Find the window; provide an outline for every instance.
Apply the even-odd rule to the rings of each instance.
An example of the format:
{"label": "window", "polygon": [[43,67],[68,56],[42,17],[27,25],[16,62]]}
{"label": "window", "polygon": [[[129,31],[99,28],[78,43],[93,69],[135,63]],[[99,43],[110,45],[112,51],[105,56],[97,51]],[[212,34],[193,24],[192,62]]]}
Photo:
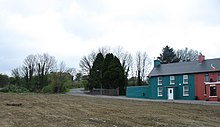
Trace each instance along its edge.
{"label": "window", "polygon": [[170,76],[170,84],[175,84],[175,77],[174,76]]}
{"label": "window", "polygon": [[209,75],[207,74],[204,75],[204,80],[205,82],[209,82]]}
{"label": "window", "polygon": [[220,81],[220,71],[218,74],[218,81]]}
{"label": "window", "polygon": [[158,87],[158,96],[162,96],[162,87]]}
{"label": "window", "polygon": [[183,96],[189,96],[189,86],[188,85],[184,85],[183,88]]}
{"label": "window", "polygon": [[188,75],[183,75],[183,84],[188,84]]}
{"label": "window", "polygon": [[214,85],[210,85],[210,96],[217,96],[216,93],[216,86]]}
{"label": "window", "polygon": [[162,77],[158,77],[158,85],[162,85]]}

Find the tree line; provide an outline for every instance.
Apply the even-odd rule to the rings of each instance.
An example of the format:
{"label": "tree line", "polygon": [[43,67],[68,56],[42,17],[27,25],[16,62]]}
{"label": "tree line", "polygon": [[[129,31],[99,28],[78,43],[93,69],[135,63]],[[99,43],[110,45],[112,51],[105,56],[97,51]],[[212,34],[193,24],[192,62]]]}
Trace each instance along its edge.
{"label": "tree line", "polygon": [[178,49],[176,52],[172,47],[166,46],[162,49],[162,52],[159,57],[156,58],[159,59],[162,64],[174,63],[179,62],[184,62],[193,61],[197,60],[199,53],[197,50],[189,49],[187,47],[184,49]]}
{"label": "tree line", "polygon": [[[117,49],[111,49],[108,47],[103,47],[96,50],[98,51],[93,51],[89,54],[81,59],[79,64],[81,69],[85,76],[86,75],[87,75],[88,87],[90,89],[96,88],[100,88],[102,83],[104,88],[121,88],[121,92],[123,93],[124,88],[128,85],[138,85],[138,86],[147,84],[147,73],[150,71],[151,67],[152,61],[149,57],[146,52],[138,52],[134,55],[126,51],[125,52],[123,48],[119,47],[115,48]],[[169,46],[165,46],[164,48],[163,46],[162,53],[156,58],[160,60],[162,64],[166,64],[170,63],[181,62],[193,61],[197,59],[198,55],[199,54],[197,50],[189,49],[187,48],[175,50]],[[115,63],[110,60],[116,59]],[[106,68],[110,69],[106,72]],[[116,66],[116,62],[117,64],[119,66]],[[118,74],[116,77],[116,73]],[[113,82],[115,81],[116,83]]]}
{"label": "tree line", "polygon": [[[121,85],[117,86],[118,88],[121,87],[121,88],[127,86],[130,79],[130,83],[133,83],[133,85],[142,85],[146,84],[146,76],[147,72],[149,72],[152,62],[146,52],[136,52],[135,56],[131,56],[133,55],[127,51],[125,51],[122,47],[118,47],[114,49],[110,49],[109,47],[102,47],[97,50],[98,51],[93,51],[89,54],[81,59],[79,65],[84,75],[88,75],[88,84],[90,87],[94,85],[93,80],[90,80],[93,75],[93,69],[96,65],[96,59],[101,59],[99,58],[102,53],[103,58],[108,60],[111,53],[111,58],[113,58],[117,59],[118,63],[121,67],[122,72],[119,72],[123,74],[123,78],[119,77],[124,80],[123,81]],[[114,76],[115,75],[113,71],[109,72],[107,73],[109,74],[101,74],[106,78],[110,78],[110,76]],[[100,86],[100,82],[106,83],[105,79],[101,79],[103,80],[96,83]],[[114,67],[115,62],[114,64],[110,62],[108,63],[110,67]],[[127,79],[130,77],[136,77],[134,78]],[[138,84],[136,84],[136,79],[138,82]],[[99,68],[95,71],[100,70]],[[101,66],[106,66],[103,62],[104,65]]]}
{"label": "tree line", "polygon": [[73,68],[69,68],[65,66],[67,65],[62,61],[57,66],[57,61],[54,56],[45,53],[43,54],[38,54],[34,55],[32,54],[28,56],[24,59],[23,65],[12,70],[12,76],[10,79],[10,83],[6,83],[7,85],[10,84],[20,88],[24,88],[29,91],[32,92],[45,92],[56,93],[65,92],[69,86],[70,87],[72,85],[71,80],[72,82],[72,77],[71,73],[75,70]]}
{"label": "tree line", "polygon": [[[131,85],[138,85],[138,86],[147,84],[147,75],[150,70],[152,66],[152,61],[146,52],[137,52],[133,55],[127,51],[125,51],[122,47],[118,47],[114,49],[107,47],[102,47],[95,51],[91,51],[88,55],[81,58],[79,65],[81,70],[75,75],[75,69],[67,67],[63,61],[58,63],[54,56],[45,53],[43,54],[32,54],[27,56],[24,60],[22,65],[12,70],[12,78],[6,75],[0,74],[0,88],[8,85],[12,85],[24,88],[29,91],[34,92],[64,92],[73,85],[72,79],[74,75],[75,77],[75,81],[83,85],[85,88],[90,90],[103,87],[105,89],[112,89],[119,88],[120,94],[124,94],[126,86]],[[197,50],[189,49],[188,48],[175,50],[168,46],[162,48],[162,53],[157,57],[161,62],[163,64],[178,62],[183,62],[192,61],[196,60],[199,54]]]}

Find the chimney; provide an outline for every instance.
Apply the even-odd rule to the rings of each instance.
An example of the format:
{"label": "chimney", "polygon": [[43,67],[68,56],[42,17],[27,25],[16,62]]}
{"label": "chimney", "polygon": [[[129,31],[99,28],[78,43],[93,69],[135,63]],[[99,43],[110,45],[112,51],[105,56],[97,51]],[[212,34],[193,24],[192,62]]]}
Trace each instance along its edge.
{"label": "chimney", "polygon": [[160,66],[161,62],[160,64],[160,60],[156,59],[155,61],[154,59],[154,67],[156,67]]}
{"label": "chimney", "polygon": [[202,63],[205,59],[205,58],[204,54],[203,56],[201,52],[198,56],[198,63],[202,64]]}

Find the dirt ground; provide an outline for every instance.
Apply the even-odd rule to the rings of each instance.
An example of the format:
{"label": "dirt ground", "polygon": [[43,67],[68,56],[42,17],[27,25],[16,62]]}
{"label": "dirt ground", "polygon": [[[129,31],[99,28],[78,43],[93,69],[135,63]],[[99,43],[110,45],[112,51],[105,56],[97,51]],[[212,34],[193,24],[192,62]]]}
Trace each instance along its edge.
{"label": "dirt ground", "polygon": [[[197,127],[220,126],[220,106],[210,106],[200,105],[182,104],[166,103],[125,100],[109,99],[89,97],[80,97],[68,95],[58,94],[8,94],[0,93],[0,127],[128,127],[165,126],[174,127],[181,126],[179,127],[190,126]],[[9,106],[6,104],[11,104],[13,103],[21,103],[21,106]]]}

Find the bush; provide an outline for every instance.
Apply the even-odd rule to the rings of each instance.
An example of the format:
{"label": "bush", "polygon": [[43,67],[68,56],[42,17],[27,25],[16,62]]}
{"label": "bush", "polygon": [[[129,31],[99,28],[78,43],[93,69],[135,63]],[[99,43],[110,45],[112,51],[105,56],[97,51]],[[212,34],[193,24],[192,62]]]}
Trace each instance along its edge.
{"label": "bush", "polygon": [[83,80],[81,81],[82,87],[84,87],[85,90],[89,90],[89,84],[87,80]]}
{"label": "bush", "polygon": [[68,85],[64,85],[66,84],[62,85],[61,90],[60,92],[63,93],[68,92],[69,88],[68,89],[69,85],[67,84]]}
{"label": "bush", "polygon": [[65,85],[60,86],[48,85],[44,87],[43,88],[41,91],[43,93],[64,93],[68,91],[68,85],[67,84]]}
{"label": "bush", "polygon": [[73,82],[71,81],[66,81],[64,84],[65,87],[69,89],[72,89],[73,87]]}
{"label": "bush", "polygon": [[62,85],[63,86],[54,86],[54,93],[62,93],[67,92],[67,90],[66,86]]}
{"label": "bush", "polygon": [[0,92],[5,92],[5,93],[9,92],[16,93],[26,93],[30,92],[27,88],[19,86],[13,85],[9,85],[5,86],[1,91],[0,89]]}
{"label": "bush", "polygon": [[43,88],[41,91],[43,93],[54,93],[54,87],[52,85],[48,85],[44,87]]}

